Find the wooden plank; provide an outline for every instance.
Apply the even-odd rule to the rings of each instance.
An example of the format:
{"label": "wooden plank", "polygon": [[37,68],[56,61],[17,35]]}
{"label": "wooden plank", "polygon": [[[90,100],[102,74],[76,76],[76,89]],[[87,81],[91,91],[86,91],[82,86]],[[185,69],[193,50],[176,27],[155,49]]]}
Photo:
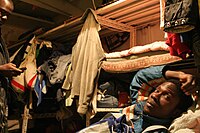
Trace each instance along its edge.
{"label": "wooden plank", "polygon": [[118,30],[130,32],[131,26],[130,26],[126,24],[120,23],[114,20],[108,19],[104,17],[100,16],[97,17],[97,18],[101,25],[108,26],[106,27],[111,27],[115,29],[119,29]]}
{"label": "wooden plank", "polygon": [[151,5],[157,4],[157,2],[159,6],[159,2],[156,1],[158,0],[154,1],[156,0],[142,0],[132,3],[129,4],[123,7],[119,8],[116,10],[106,14],[104,16],[108,18],[115,18],[119,17],[124,16],[133,12],[136,12],[141,10],[142,9],[149,7]]}
{"label": "wooden plank", "polygon": [[99,9],[95,11],[97,14],[101,14],[102,15],[112,11],[118,9],[123,6],[130,5],[128,4],[135,2],[133,1],[138,1],[136,0],[120,0],[118,1],[113,3]]}
{"label": "wooden plank", "polygon": [[160,10],[159,5],[154,5],[154,6],[146,8],[142,10],[136,11],[124,16],[122,16],[119,18],[117,18],[117,21],[120,22],[128,22],[133,21],[133,20],[143,16],[147,16],[152,17],[149,15],[157,13],[159,14]]}
{"label": "wooden plank", "polygon": [[136,25],[136,26],[146,23],[147,24],[152,21],[156,20],[160,20],[159,17],[160,19],[160,14],[156,14],[154,15],[153,15],[150,17],[147,16],[140,19],[138,19],[134,21],[129,22],[128,25]]}
{"label": "wooden plank", "polygon": [[59,31],[64,29],[67,28],[71,27],[72,29],[72,27],[81,23],[82,23],[81,18],[82,17],[80,17],[76,19],[67,23],[65,23],[59,26],[48,31],[43,34],[38,36],[37,38],[44,38],[49,36],[53,34],[54,36],[57,31],[59,34]]}

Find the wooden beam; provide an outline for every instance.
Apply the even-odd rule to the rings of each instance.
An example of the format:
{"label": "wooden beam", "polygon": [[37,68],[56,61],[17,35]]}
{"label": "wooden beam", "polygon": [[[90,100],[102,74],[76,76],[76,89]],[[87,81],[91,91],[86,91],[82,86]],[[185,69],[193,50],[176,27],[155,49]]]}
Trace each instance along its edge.
{"label": "wooden beam", "polygon": [[48,24],[54,25],[55,23],[55,22],[42,19],[37,18],[30,16],[29,16],[22,14],[14,12],[12,12],[12,16],[13,15],[24,18],[36,21]]}
{"label": "wooden beam", "polygon": [[108,19],[104,17],[100,16],[97,17],[97,18],[101,25],[108,26],[106,27],[117,29],[123,31],[130,32],[131,26],[130,26],[126,24],[120,23],[114,20]]}
{"label": "wooden beam", "polygon": [[81,20],[81,17],[80,17],[76,19],[67,23],[65,23],[59,26],[48,31],[43,34],[38,36],[37,38],[44,38],[50,36],[54,34],[55,36],[55,33],[60,31],[61,29],[75,26],[76,25],[83,23]]}
{"label": "wooden beam", "polygon": [[57,13],[67,16],[69,16],[69,13],[66,13],[62,11],[58,10],[55,8],[51,6],[49,6],[46,4],[42,2],[35,0],[19,0],[21,1],[25,3],[26,3],[37,6],[38,7],[51,11]]}

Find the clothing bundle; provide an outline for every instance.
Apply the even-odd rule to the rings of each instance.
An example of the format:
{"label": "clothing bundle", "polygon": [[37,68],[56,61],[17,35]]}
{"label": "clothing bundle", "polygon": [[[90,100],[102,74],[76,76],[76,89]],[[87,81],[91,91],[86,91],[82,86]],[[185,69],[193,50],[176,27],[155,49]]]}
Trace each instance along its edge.
{"label": "clothing bundle", "polygon": [[200,68],[200,55],[199,51],[200,47],[200,43],[199,16],[199,5],[200,1],[196,0],[160,0],[161,10],[161,23],[160,25],[166,33],[167,35],[166,45],[167,43],[170,47],[170,54],[173,55],[181,57],[182,59],[186,59],[190,55],[194,54],[195,61],[195,65],[199,68]]}

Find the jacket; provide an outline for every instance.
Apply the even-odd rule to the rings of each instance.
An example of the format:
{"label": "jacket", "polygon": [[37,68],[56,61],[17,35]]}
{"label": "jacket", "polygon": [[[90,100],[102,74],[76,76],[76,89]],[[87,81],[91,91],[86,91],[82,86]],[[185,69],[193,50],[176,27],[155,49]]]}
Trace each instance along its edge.
{"label": "jacket", "polygon": [[102,62],[105,57],[103,49],[101,45],[101,43],[98,31],[100,30],[100,26],[96,19],[95,14],[91,9],[87,10],[83,17],[87,17],[77,39],[77,41],[72,50],[72,86],[71,93],[72,97],[78,96],[79,98],[78,109],[78,113],[82,114],[86,114],[87,110],[88,110],[88,106],[92,99],[94,93],[94,89],[98,86],[96,85]]}

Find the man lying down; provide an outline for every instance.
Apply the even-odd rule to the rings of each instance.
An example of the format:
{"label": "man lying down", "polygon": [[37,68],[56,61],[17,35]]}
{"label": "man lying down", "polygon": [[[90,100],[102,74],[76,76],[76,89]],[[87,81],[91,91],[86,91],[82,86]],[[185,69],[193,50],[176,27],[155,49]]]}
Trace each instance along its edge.
{"label": "man lying down", "polygon": [[[189,108],[193,104],[193,100],[190,94],[196,91],[196,85],[191,83],[195,83],[194,77],[190,74],[186,74],[182,72],[178,71],[171,71],[162,68],[165,66],[159,66],[157,67],[149,68],[141,70],[135,75],[132,82],[130,87],[131,99],[135,100],[132,105],[123,109],[122,112],[124,115],[116,119],[112,116],[107,118],[105,118],[98,122],[84,129],[80,132],[129,132],[141,133],[148,127],[155,125],[160,125],[164,126],[168,128],[173,120],[178,117]],[[153,88],[153,92],[148,96],[148,99],[142,101],[138,101],[135,95],[138,96],[138,89],[137,87],[142,85],[141,81],[146,82],[151,79],[155,78],[159,78],[163,73],[164,70],[164,76],[168,79],[159,85],[155,88]],[[166,132],[166,128],[160,128],[155,131],[161,131],[162,133]],[[152,73],[157,76],[148,77],[149,73]],[[137,78],[142,76],[145,79]],[[135,88],[137,90],[134,92]]]}

